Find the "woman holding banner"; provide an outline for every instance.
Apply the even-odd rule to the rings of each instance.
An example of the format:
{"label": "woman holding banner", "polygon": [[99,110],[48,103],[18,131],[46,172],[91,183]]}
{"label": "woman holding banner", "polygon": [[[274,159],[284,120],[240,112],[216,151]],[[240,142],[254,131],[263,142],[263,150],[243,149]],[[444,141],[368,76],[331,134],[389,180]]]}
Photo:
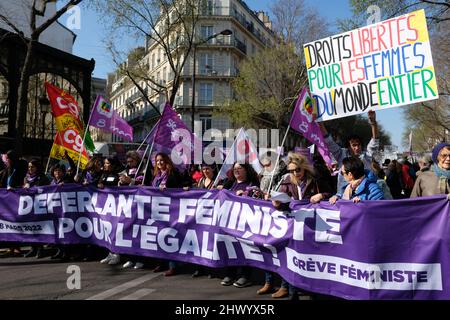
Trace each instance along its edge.
{"label": "woman holding banner", "polygon": [[[50,181],[45,174],[41,161],[35,158],[34,158],[29,161],[28,166],[28,171],[24,180],[24,188],[26,189],[31,188],[36,186],[40,186],[49,185]],[[23,256],[26,257],[32,257],[34,256],[39,259],[43,257],[43,246],[39,244],[34,244],[30,247],[33,248]]]}
{"label": "woman holding banner", "polygon": [[[180,174],[167,154],[160,152],[155,156],[155,162],[154,177],[152,181],[152,187],[158,188],[162,191],[168,188],[181,188],[183,183],[182,184],[182,179]],[[172,261],[169,261],[169,268],[164,274],[164,276],[172,276],[176,274],[176,262]],[[158,264],[153,270],[153,272],[160,272],[163,268],[159,262]]]}
{"label": "woman holding banner", "polygon": [[[317,178],[316,170],[314,168],[306,157],[297,153],[289,153],[287,163],[287,170],[289,174],[284,177],[277,188],[277,191],[287,194],[293,200],[309,200],[310,203],[318,203],[323,200],[328,199],[332,194],[332,189],[323,178]],[[298,290],[282,278],[281,286],[279,290],[272,294],[272,298],[283,298],[288,296],[292,299],[298,299]],[[265,272],[266,282],[263,288],[258,290],[256,294],[267,294],[273,292],[273,273]],[[289,208],[278,201],[273,201],[273,206],[279,210],[283,210]]]}
{"label": "woman holding banner", "polygon": [[[203,163],[201,167],[201,177],[198,182],[197,184],[197,188],[202,189],[209,189],[207,190],[213,189],[215,179],[217,175],[217,171],[214,166],[207,164]],[[204,274],[208,274],[208,278],[212,278],[211,271],[211,269],[205,266],[198,265],[192,276],[194,278],[198,277]]]}
{"label": "woman holding banner", "polygon": [[[12,191],[16,188],[21,188],[27,171],[27,164],[25,160],[19,159],[19,155],[13,150],[9,150],[6,154],[3,155],[2,159],[6,167],[0,172],[0,183],[2,188],[7,188],[8,191]],[[10,243],[11,247],[6,253],[2,255],[3,257],[16,256],[22,256],[19,245],[13,244],[15,243]]]}
{"label": "woman holding banner", "polygon": [[[259,185],[260,183],[257,174],[251,165],[247,163],[242,164],[235,162],[233,166],[233,175],[227,180],[225,180],[223,185],[219,185],[216,189],[226,189],[233,192],[238,196],[261,197],[262,193],[259,189]],[[250,280],[251,270],[249,267],[228,267],[226,270],[226,275],[221,282],[222,285],[227,286],[232,285],[239,288],[249,287],[252,284]]]}
{"label": "woman holding banner", "polygon": [[[99,180],[97,187],[101,189],[111,186],[118,186],[119,178],[119,173],[124,168],[116,156],[113,157],[109,157],[104,159],[103,166],[103,172]],[[109,252],[108,256],[99,262],[103,264],[116,265],[120,262],[120,255],[112,252]]]}
{"label": "woman holding banner", "polygon": [[[119,179],[118,186],[141,185],[143,184],[144,176],[144,171],[140,169],[141,157],[137,151],[133,150],[127,152],[126,157],[126,166],[125,170],[119,173]],[[130,268],[138,269],[142,269],[144,266],[143,257],[129,255],[125,257],[127,261],[121,266],[125,269]],[[117,260],[118,259],[114,259],[114,263]],[[114,264],[110,262],[109,262],[109,264]]]}

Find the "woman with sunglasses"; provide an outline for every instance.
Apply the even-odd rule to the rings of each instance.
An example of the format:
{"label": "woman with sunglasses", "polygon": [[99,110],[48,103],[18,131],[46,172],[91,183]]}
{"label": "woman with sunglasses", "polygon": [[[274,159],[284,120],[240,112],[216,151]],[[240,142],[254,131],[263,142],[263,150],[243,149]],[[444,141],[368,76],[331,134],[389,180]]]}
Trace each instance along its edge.
{"label": "woman with sunglasses", "polygon": [[[316,203],[329,198],[332,194],[332,189],[325,180],[316,177],[316,173],[314,168],[305,156],[295,153],[289,153],[287,161],[287,168],[288,174],[284,176],[276,191],[285,193],[293,200],[307,200],[311,203]],[[281,287],[279,290],[272,294],[272,298],[283,298],[288,296],[292,299],[298,299],[298,290],[283,279],[282,278]],[[257,294],[265,294],[273,292],[273,274],[266,272],[266,282],[262,289],[257,291]],[[276,208],[281,210],[282,204],[277,201],[273,201],[273,204]]]}

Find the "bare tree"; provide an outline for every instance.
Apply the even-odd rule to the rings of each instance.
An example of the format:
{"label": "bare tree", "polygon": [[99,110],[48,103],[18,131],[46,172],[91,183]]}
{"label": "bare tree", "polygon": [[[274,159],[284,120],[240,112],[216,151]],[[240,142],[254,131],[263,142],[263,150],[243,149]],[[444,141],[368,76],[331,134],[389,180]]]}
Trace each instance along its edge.
{"label": "bare tree", "polygon": [[39,39],[40,35],[63,15],[71,7],[79,4],[83,0],[67,0],[64,4],[55,14],[38,24],[37,17],[44,17],[48,3],[55,2],[55,0],[21,0],[23,4],[23,8],[28,10],[29,16],[29,36],[26,36],[28,33],[24,26],[16,22],[13,16],[9,15],[5,9],[0,6],[0,20],[4,23],[20,36],[26,45],[26,53],[25,58],[20,70],[20,76],[18,100],[17,134],[16,141],[16,150],[21,154],[23,150],[23,139],[26,120],[26,113],[28,102],[28,93],[30,74],[33,63],[35,46]]}
{"label": "bare tree", "polygon": [[350,4],[352,9],[353,15],[351,18],[338,20],[338,24],[343,31],[347,31],[364,26],[370,13],[367,12],[368,6],[375,5],[380,8],[380,12],[383,19],[389,19],[416,10],[425,9],[428,26],[432,29],[441,22],[450,21],[450,2],[447,0],[438,1],[424,0],[361,0],[351,0]]}
{"label": "bare tree", "polygon": [[325,19],[313,8],[307,6],[304,0],[277,0],[272,3],[271,10],[273,17],[274,30],[277,34],[280,40],[285,43],[292,44],[296,47],[297,52],[303,52],[303,44],[325,37],[329,34],[329,26]]}
{"label": "bare tree", "polygon": [[[119,72],[129,78],[138,89],[146,100],[156,109],[150,100],[150,92],[144,90],[143,84],[154,92],[165,94],[172,105],[181,83],[181,75],[195,41],[199,41],[196,35],[196,28],[200,12],[205,5],[205,1],[199,0],[151,0],[147,1],[135,0],[117,0],[113,1],[103,0],[93,0],[93,5],[103,17],[108,26],[115,35],[114,39],[108,44]],[[149,61],[150,57],[146,56],[155,46],[163,51],[163,56],[168,62],[171,77],[166,83],[162,83],[149,73]],[[129,52],[121,52],[117,48],[122,40],[120,36],[116,36],[121,32],[127,36],[133,35],[136,39],[147,43],[144,51],[134,53],[134,63],[124,63],[125,57],[129,57]]]}

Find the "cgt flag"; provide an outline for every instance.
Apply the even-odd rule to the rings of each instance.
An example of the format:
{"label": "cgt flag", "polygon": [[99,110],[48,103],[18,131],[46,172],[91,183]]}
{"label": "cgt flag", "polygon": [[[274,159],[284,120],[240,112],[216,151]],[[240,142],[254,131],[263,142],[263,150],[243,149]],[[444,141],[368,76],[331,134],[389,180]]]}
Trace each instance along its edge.
{"label": "cgt flag", "polygon": [[89,126],[93,126],[95,127],[114,134],[128,141],[133,141],[133,129],[125,120],[121,118],[117,112],[113,110],[110,104],[106,102],[104,98],[98,95],[92,109],[92,112],[90,117]]}
{"label": "cgt flag", "polygon": [[89,157],[84,146],[83,147],[82,138],[76,129],[67,129],[62,132],[58,131],[55,137],[53,145],[51,149],[49,157],[59,160],[66,160],[64,153],[67,151],[69,155],[72,159],[77,159],[79,154],[82,149],[79,167],[83,169],[86,167]]}
{"label": "cgt flag", "polygon": [[[84,135],[84,124],[81,117],[81,110],[76,101],[72,96],[63,90],[47,82],[46,81],[45,85],[52,107],[52,111],[57,129],[60,133],[68,129],[73,129],[82,136]],[[89,134],[89,131],[87,131],[84,143],[87,149],[93,152],[95,148],[94,144]]]}
{"label": "cgt flag", "polygon": [[313,117],[314,113],[314,102],[312,98],[308,95],[306,88],[303,88],[301,91],[293,112],[289,125],[291,128],[300,133],[307,139],[311,142],[317,146],[319,152],[326,163],[330,166],[332,165],[332,160],[329,152],[324,142],[324,138],[322,133],[319,127],[315,121]]}

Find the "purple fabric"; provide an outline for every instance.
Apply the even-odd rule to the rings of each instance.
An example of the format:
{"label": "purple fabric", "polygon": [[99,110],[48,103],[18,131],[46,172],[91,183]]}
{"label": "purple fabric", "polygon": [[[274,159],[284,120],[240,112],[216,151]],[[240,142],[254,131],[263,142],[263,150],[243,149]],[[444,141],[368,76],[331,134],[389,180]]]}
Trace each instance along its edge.
{"label": "purple fabric", "polygon": [[128,141],[133,141],[133,128],[123,119],[119,115],[112,107],[103,97],[97,96],[96,100],[93,106],[91,115],[89,123],[90,126],[93,126],[114,134]]}
{"label": "purple fabric", "polygon": [[170,156],[176,167],[181,171],[183,171],[189,163],[202,163],[202,143],[188,128],[173,109],[169,103],[167,103],[159,121],[146,140],[148,144],[153,145],[152,154],[152,159],[155,154],[159,152],[163,152]]}
{"label": "purple fabric", "polygon": [[158,171],[158,173],[154,178],[152,182],[152,186],[155,187],[159,187],[162,185],[166,185],[166,184],[168,177],[167,171],[166,170],[163,174],[161,171]]}
{"label": "purple fabric", "polygon": [[317,146],[319,152],[326,163],[330,166],[332,165],[332,161],[330,153],[324,141],[323,135],[318,125],[313,118],[313,99],[310,98],[307,92],[306,88],[303,88],[296,103],[293,114],[292,114],[289,126],[296,131],[300,133],[308,140]]}
{"label": "purple fabric", "polygon": [[450,203],[445,196],[438,196],[390,201],[363,201],[357,204],[340,199],[334,207],[327,202],[314,204],[298,201],[291,202],[291,213],[275,211],[270,202],[238,196],[228,190],[194,190],[170,189],[162,192],[155,188],[141,187],[129,187],[100,189],[72,184],[61,186],[48,186],[8,192],[0,188],[0,241],[55,243],[59,244],[88,243],[104,247],[116,253],[147,256],[214,267],[237,266],[249,266],[278,273],[291,284],[304,290],[351,299],[450,299],[450,234],[448,227]]}
{"label": "purple fabric", "polygon": [[37,173],[32,175],[28,173],[26,175],[26,183],[27,183],[31,186],[33,186],[38,177]]}

